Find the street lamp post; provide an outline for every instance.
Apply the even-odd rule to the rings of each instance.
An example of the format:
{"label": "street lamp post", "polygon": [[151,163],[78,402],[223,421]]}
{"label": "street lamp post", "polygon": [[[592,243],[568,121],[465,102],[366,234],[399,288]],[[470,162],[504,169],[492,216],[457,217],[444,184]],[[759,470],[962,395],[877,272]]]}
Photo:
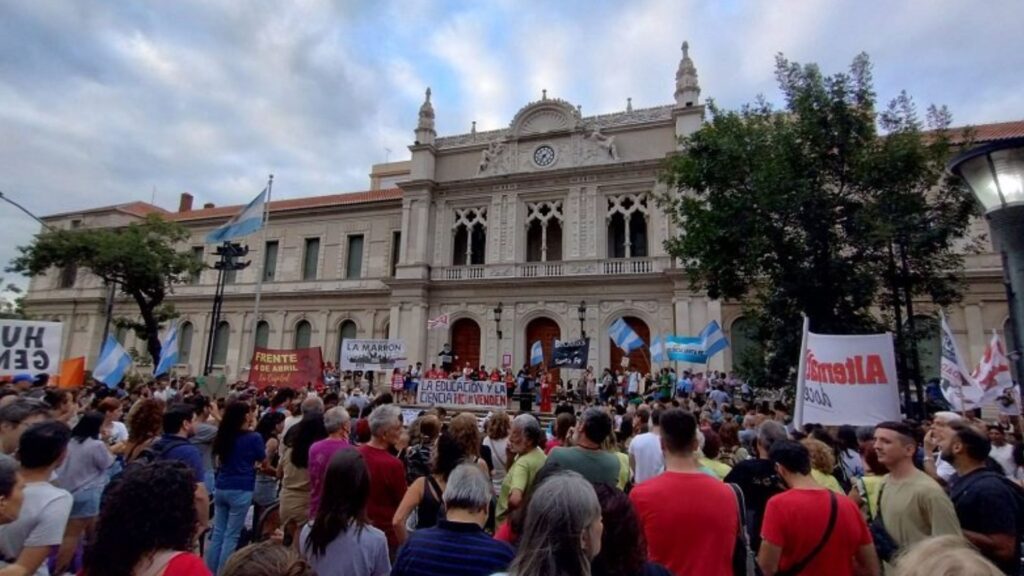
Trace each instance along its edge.
{"label": "street lamp post", "polygon": [[250,265],[251,261],[239,262],[238,259],[247,255],[249,251],[248,246],[243,246],[237,243],[226,242],[222,245],[218,246],[215,253],[221,258],[213,267],[218,270],[217,285],[215,292],[203,372],[203,376],[207,376],[212,372],[214,359],[214,347],[216,343],[216,331],[219,325],[222,306],[225,282],[225,273],[244,269]]}
{"label": "street lamp post", "polygon": [[965,181],[983,207],[990,227],[994,249],[1001,254],[1014,346],[1008,353],[1016,369],[1018,382],[1024,392],[1024,356],[1022,352],[1022,338],[1024,334],[1024,305],[1017,296],[1024,291],[1024,138],[1013,138],[987,144],[964,151],[950,162],[950,170]]}
{"label": "street lamp post", "polygon": [[495,323],[496,323],[496,331],[497,337],[500,341],[502,339],[501,320],[501,316],[503,311],[503,307],[500,301],[493,310]]}
{"label": "street lamp post", "polygon": [[579,323],[580,323],[581,338],[584,339],[587,337],[584,327],[584,323],[586,318],[586,305],[585,301],[581,301],[577,309]]}

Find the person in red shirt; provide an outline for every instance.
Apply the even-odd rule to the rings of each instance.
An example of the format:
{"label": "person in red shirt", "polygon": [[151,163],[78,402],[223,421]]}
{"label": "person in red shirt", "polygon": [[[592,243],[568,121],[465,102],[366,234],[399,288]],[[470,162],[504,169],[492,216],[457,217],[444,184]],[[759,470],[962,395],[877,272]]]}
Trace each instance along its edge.
{"label": "person in red shirt", "polygon": [[403,427],[401,409],[395,404],[386,404],[375,408],[368,418],[371,436],[369,442],[358,447],[366,463],[370,478],[370,491],[367,509],[367,515],[372,525],[384,532],[387,537],[390,555],[393,560],[397,551],[399,543],[391,521],[406,492],[405,472],[404,467],[399,459],[393,455],[394,447],[400,440]]}
{"label": "person in red shirt", "polygon": [[681,409],[673,408],[662,413],[660,421],[661,443],[664,454],[665,472],[636,486],[630,496],[639,516],[647,542],[650,560],[666,567],[677,576],[730,576],[732,572],[732,554],[739,531],[738,501],[732,489],[717,479],[700,471],[694,452],[698,451],[697,422],[693,415]]}
{"label": "person in red shirt", "polygon": [[[768,501],[762,527],[762,541],[757,561],[765,576],[772,576],[779,572],[791,572],[799,565],[803,567],[798,573],[805,576],[850,576],[854,574],[876,576],[881,572],[868,527],[852,499],[835,495],[817,483],[811,476],[810,456],[807,447],[797,442],[785,440],[774,443],[770,452],[770,459],[789,490],[775,496]],[[828,527],[833,505],[835,509],[835,522],[830,533]]]}

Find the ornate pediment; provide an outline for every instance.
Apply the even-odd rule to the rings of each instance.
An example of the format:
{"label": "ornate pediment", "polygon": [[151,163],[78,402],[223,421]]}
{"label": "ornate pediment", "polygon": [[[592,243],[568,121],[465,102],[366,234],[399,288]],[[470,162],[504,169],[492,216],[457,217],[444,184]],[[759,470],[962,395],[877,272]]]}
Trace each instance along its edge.
{"label": "ornate pediment", "polygon": [[514,117],[511,124],[511,137],[516,139],[553,132],[573,131],[579,126],[581,118],[578,110],[569,103],[560,99],[545,99],[530,103],[521,109]]}

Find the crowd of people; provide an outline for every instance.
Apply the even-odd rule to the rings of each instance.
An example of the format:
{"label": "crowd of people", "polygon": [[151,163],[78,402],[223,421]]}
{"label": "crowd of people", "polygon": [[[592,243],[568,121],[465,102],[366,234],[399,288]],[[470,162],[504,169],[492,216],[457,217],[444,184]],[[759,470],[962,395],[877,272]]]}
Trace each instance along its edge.
{"label": "crowd of people", "polygon": [[256,389],[240,382],[224,398],[208,398],[191,379],[162,380],[137,387],[58,389],[25,374],[0,387],[0,576],[80,574],[84,576],[272,575],[588,575],[613,576],[773,574],[840,575],[1020,574],[1024,467],[1019,420],[986,422],[970,414],[938,412],[927,422],[885,422],[869,427],[794,426],[784,405],[753,401],[740,384],[716,373],[698,388],[693,374],[664,376],[668,386],[610,388],[595,382],[594,397],[556,405],[551,413],[449,413],[442,407],[401,408],[390,389],[372,390],[340,380],[320,389]]}

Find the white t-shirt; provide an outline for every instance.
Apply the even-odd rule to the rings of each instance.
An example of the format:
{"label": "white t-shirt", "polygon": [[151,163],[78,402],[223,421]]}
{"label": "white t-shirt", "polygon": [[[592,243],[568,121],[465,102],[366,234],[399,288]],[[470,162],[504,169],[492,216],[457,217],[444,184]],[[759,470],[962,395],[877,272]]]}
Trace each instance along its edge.
{"label": "white t-shirt", "polygon": [[113,421],[110,436],[110,444],[116,444],[126,442],[129,436],[126,425],[122,422],[118,421]]}
{"label": "white t-shirt", "polygon": [[1016,465],[1013,458],[1013,445],[1007,443],[1000,447],[992,446],[990,450],[989,456],[998,462],[1008,477],[1012,477],[1016,469]]}
{"label": "white t-shirt", "polygon": [[[25,547],[55,546],[61,544],[72,506],[73,499],[70,493],[47,482],[31,482],[24,487],[24,500],[20,514],[15,522],[0,526],[0,552],[5,558],[16,559]],[[50,576],[46,561],[35,571],[35,576]],[[1,560],[0,565],[5,565]]]}
{"label": "white t-shirt", "polygon": [[638,434],[629,444],[628,452],[635,464],[634,483],[638,484],[661,473],[664,469],[664,460],[659,435],[651,432]]}

